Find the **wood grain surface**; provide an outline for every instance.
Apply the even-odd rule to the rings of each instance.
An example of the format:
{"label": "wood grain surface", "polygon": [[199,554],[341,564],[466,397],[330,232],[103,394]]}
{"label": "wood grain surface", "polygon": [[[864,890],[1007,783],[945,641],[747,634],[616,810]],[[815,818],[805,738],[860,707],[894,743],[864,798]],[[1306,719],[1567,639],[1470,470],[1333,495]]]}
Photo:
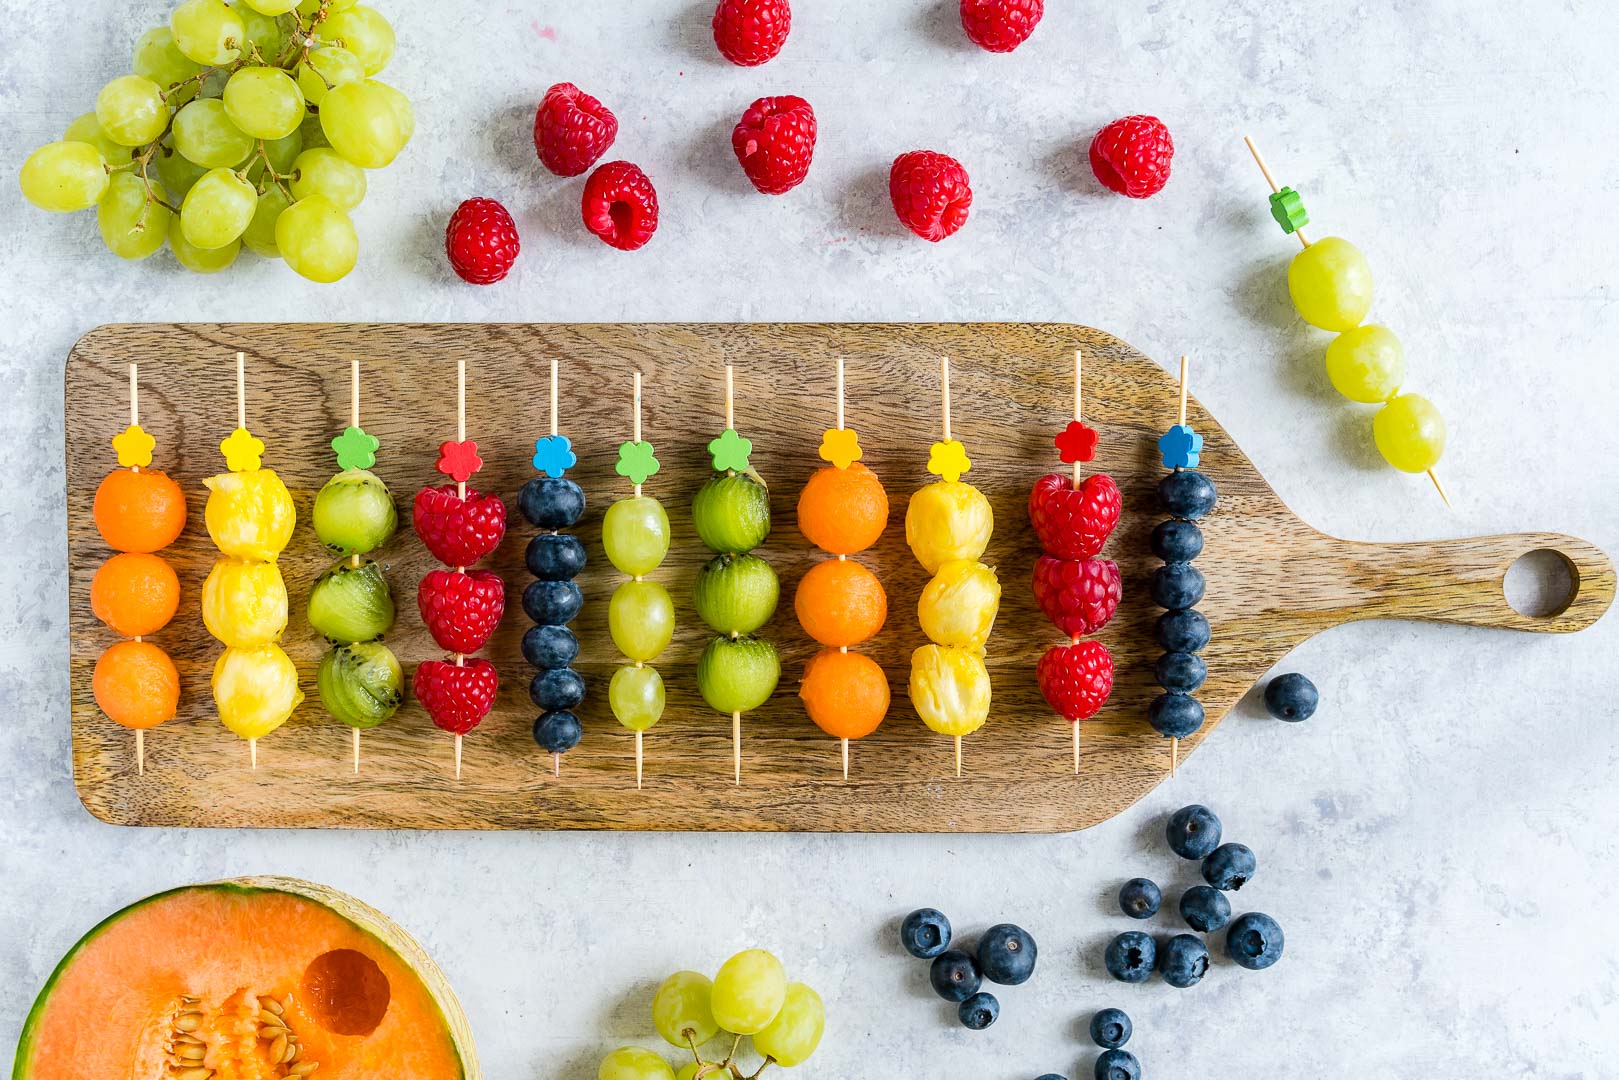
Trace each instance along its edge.
{"label": "wood grain surface", "polygon": [[[152,325],[101,326],[75,344],[65,372],[73,773],[83,803],[102,820],[131,825],[196,826],[1016,832],[1078,830],[1119,814],[1167,776],[1171,749],[1145,722],[1155,656],[1147,534],[1158,519],[1156,437],[1175,419],[1176,385],[1163,368],[1116,338],[1088,327],[1046,324]],[[487,462],[473,486],[507,498],[510,530],[489,564],[507,580],[507,616],[486,652],[502,675],[498,707],[466,741],[464,777],[454,779],[450,741],[413,701],[364,740],[364,770],[350,774],[348,729],[323,714],[312,675],[323,648],[302,611],[313,579],[331,562],[308,525],[313,496],[337,468],[327,442],[348,422],[350,359],[362,360],[362,424],[382,441],[377,468],[401,505],[403,528],[379,553],[398,598],[399,620],[388,640],[407,670],[440,654],[415,612],[415,583],[434,563],[408,526],[411,497],[431,481],[438,442],[455,437],[455,360],[468,361],[468,430]],[[1203,469],[1219,485],[1219,508],[1204,524],[1210,678],[1200,694],[1210,722],[1181,746],[1182,764],[1262,673],[1299,642],[1339,622],[1369,618],[1425,619],[1544,632],[1576,631],[1598,620],[1615,596],[1614,566],[1604,553],[1576,538],[1540,533],[1411,545],[1364,545],[1324,536],[1296,518],[1194,398],[1189,420],[1206,438]],[[203,477],[223,469],[217,445],[235,424],[234,352],[247,352],[248,420],[297,502],[299,528],[280,561],[294,603],[284,646],[299,666],[308,700],[284,727],[259,743],[259,769],[250,772],[246,746],[217,723],[207,681],[220,646],[202,627],[197,594],[216,554],[202,525]],[[886,668],[896,694],[886,723],[853,747],[850,779],[841,780],[838,743],[810,724],[794,694],[804,662],[816,650],[794,619],[790,597],[804,571],[820,558],[796,529],[794,505],[832,416],[836,356],[847,359],[848,419],[889,493],[893,515],[881,543],[860,557],[888,588],[890,621],[865,650]],[[95,659],[117,636],[90,615],[89,579],[109,553],[90,519],[95,486],[117,464],[108,440],[127,423],[127,362],[141,362],[142,425],[158,439],[155,462],[187,490],[191,519],[168,556],[183,583],[179,615],[154,638],[176,659],[184,691],[179,716],[147,734],[147,772],[136,775],[131,735],[98,712],[89,687]],[[995,695],[990,724],[965,741],[965,775],[954,779],[951,741],[924,728],[904,694],[911,650],[924,643],[914,609],[926,576],[904,542],[903,511],[940,429],[937,357],[953,358],[954,432],[974,457],[969,479],[990,497],[997,524],[985,561],[998,567],[1005,593],[988,654]],[[1115,654],[1119,677],[1109,706],[1082,726],[1083,770],[1072,774],[1070,728],[1043,703],[1033,675],[1037,657],[1060,637],[1035,606],[1028,583],[1038,550],[1024,507],[1035,479],[1062,467],[1050,441],[1071,413],[1071,353],[1084,348],[1086,417],[1102,434],[1096,469],[1112,473],[1124,493],[1125,514],[1105,553],[1124,569],[1125,604],[1100,637]],[[710,470],[704,444],[722,428],[725,364],[736,364],[736,427],[754,441],[754,464],[771,485],[774,530],[761,551],[781,574],[783,603],[762,633],[780,646],[784,676],[772,701],[745,719],[743,783],[732,785],[729,719],[709,710],[695,691],[693,665],[707,635],[689,602],[695,572],[709,556],[690,526],[689,501]],[[560,779],[530,738],[529,670],[521,657],[523,549],[534,531],[515,511],[515,494],[532,473],[533,440],[548,430],[548,364],[561,360],[561,431],[573,439],[590,508],[577,529],[589,552],[578,667],[589,682],[584,742],[565,757]],[[619,659],[606,630],[607,597],[621,577],[600,552],[601,514],[629,485],[612,471],[618,443],[630,436],[632,371],[645,372],[645,430],[664,466],[645,489],[667,505],[675,529],[672,553],[655,575],[675,596],[679,631],[658,662],[670,692],[664,720],[646,736],[646,787],[635,789],[632,735],[612,719],[604,689]],[[1577,584],[1567,608],[1542,619],[1513,612],[1501,588],[1507,566],[1537,548],[1561,553]]]}

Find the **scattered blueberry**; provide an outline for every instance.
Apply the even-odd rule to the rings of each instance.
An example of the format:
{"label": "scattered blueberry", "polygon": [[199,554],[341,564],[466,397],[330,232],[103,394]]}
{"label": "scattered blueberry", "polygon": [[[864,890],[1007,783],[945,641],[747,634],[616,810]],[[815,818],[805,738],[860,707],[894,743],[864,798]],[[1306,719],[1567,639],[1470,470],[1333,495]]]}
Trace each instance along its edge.
{"label": "scattered blueberry", "polygon": [[1139,920],[1147,919],[1157,914],[1161,905],[1162,895],[1159,886],[1149,879],[1137,877],[1129,880],[1122,887],[1119,894],[1119,904],[1124,913],[1131,918]]}
{"label": "scattered blueberry", "polygon": [[1120,934],[1109,943],[1104,954],[1104,961],[1108,973],[1118,981],[1129,983],[1142,983],[1150,978],[1156,963],[1156,946],[1152,937],[1140,931],[1131,931]]}
{"label": "scattered blueberry", "polygon": [[999,1014],[999,1003],[995,996],[987,992],[977,992],[961,1003],[958,1009],[958,1016],[962,1025],[971,1030],[983,1030],[994,1024]]}
{"label": "scattered blueberry", "polygon": [[579,653],[579,644],[573,632],[564,626],[545,625],[532,627],[525,632],[522,641],[522,653],[530,666],[541,669],[556,669],[570,666]]}
{"label": "scattered blueberry", "polygon": [[530,696],[535,705],[545,711],[570,710],[577,706],[586,698],[586,685],[584,679],[570,667],[539,672],[532,680],[530,686]]}
{"label": "scattered blueberry", "polygon": [[1230,918],[1231,910],[1229,902],[1221,891],[1207,885],[1197,885],[1187,890],[1180,899],[1179,908],[1181,916],[1190,928],[1201,933],[1213,933],[1224,927]]}
{"label": "scattered blueberry", "polygon": [[582,727],[576,716],[570,711],[559,709],[542,714],[535,722],[533,728],[533,738],[540,748],[546,752],[556,754],[565,753],[577,745],[582,739]]}
{"label": "scattered blueberry", "polygon": [[1191,934],[1179,934],[1169,939],[1158,952],[1158,965],[1166,983],[1177,988],[1189,988],[1202,980],[1209,968],[1209,952],[1201,939]]}
{"label": "scattered blueberry", "polygon": [[934,959],[930,968],[930,982],[935,992],[943,999],[953,1002],[963,1002],[979,991],[981,975],[976,962],[971,955],[963,951],[953,949],[940,954]]}
{"label": "scattered blueberry", "polygon": [[1035,1080],[1067,1080],[1067,1078],[1057,1074],[1044,1074]]}
{"label": "scattered blueberry", "polygon": [[578,522],[583,515],[586,503],[585,495],[579,485],[568,479],[543,476],[531,479],[521,488],[518,498],[520,513],[534,526],[544,529],[559,529],[571,527]]}
{"label": "scattered blueberry", "polygon": [[1206,680],[1207,670],[1205,662],[1195,654],[1171,651],[1162,655],[1156,663],[1155,675],[1158,685],[1167,691],[1191,694],[1199,689]]}
{"label": "scattered blueberry", "polygon": [[1166,828],[1168,844],[1174,853],[1185,859],[1200,860],[1212,853],[1219,845],[1222,833],[1221,820],[1210,810],[1201,804],[1193,804],[1181,808],[1171,815]]}
{"label": "scattered blueberry", "polygon": [[1094,1075],[1096,1080],[1140,1080],[1140,1065],[1134,1055],[1121,1049],[1111,1049],[1102,1053],[1096,1060]]}
{"label": "scattered blueberry", "polygon": [[1107,1008],[1097,1012],[1091,1020],[1089,1029],[1091,1040],[1104,1049],[1117,1049],[1125,1045],[1129,1040],[1133,1031],[1131,1019],[1123,1010],[1116,1008]]}
{"label": "scattered blueberry", "polygon": [[1182,693],[1163,693],[1149,705],[1148,718],[1153,728],[1166,738],[1185,738],[1195,733],[1202,726],[1205,716],[1203,707],[1197,699]]}
{"label": "scattered blueberry", "polygon": [[1203,877],[1208,884],[1221,891],[1238,891],[1252,878],[1256,870],[1256,857],[1250,848],[1238,843],[1226,843],[1218,847],[1203,860],[1201,869]]}
{"label": "scattered blueberry", "polygon": [[1037,947],[1033,938],[1023,929],[1011,924],[997,924],[984,933],[977,948],[978,967],[984,978],[1002,985],[1018,985],[1028,980],[1034,971],[1037,955]]}
{"label": "scattered blueberry", "polygon": [[1250,970],[1262,970],[1275,964],[1283,954],[1285,939],[1282,929],[1270,916],[1260,913],[1245,913],[1232,922],[1228,931],[1226,941],[1228,955],[1239,965]]}
{"label": "scattered blueberry", "polygon": [[565,625],[576,618],[583,604],[583,597],[578,585],[572,582],[536,580],[526,586],[522,599],[523,609],[531,621],[540,625]]}
{"label": "scattered blueberry", "polygon": [[1309,719],[1315,712],[1319,702],[1319,691],[1307,677],[1297,673],[1286,673],[1274,679],[1268,684],[1264,693],[1265,707],[1272,717],[1289,722],[1299,722]]}
{"label": "scattered blueberry", "polygon": [[1216,504],[1217,496],[1215,485],[1203,474],[1189,469],[1170,473],[1161,480],[1158,486],[1159,499],[1165,510],[1174,517],[1195,521],[1210,512]]}
{"label": "scattered blueberry", "polygon": [[934,908],[923,908],[912,912],[903,920],[900,930],[900,941],[905,950],[911,955],[920,959],[932,959],[948,949],[952,936],[951,924],[943,913]]}
{"label": "scattered blueberry", "polygon": [[1209,643],[1211,632],[1206,617],[1196,610],[1184,609],[1168,611],[1158,619],[1155,628],[1157,641],[1165,650],[1192,653],[1200,652]]}
{"label": "scattered blueberry", "polygon": [[1150,539],[1151,551],[1165,562],[1191,562],[1202,552],[1204,545],[1203,536],[1198,526],[1187,520],[1169,519],[1159,523],[1152,532]]}
{"label": "scattered blueberry", "polygon": [[1169,563],[1157,568],[1151,577],[1149,591],[1153,603],[1159,607],[1172,610],[1189,609],[1195,607],[1205,594],[1206,584],[1203,574],[1190,563]]}
{"label": "scattered blueberry", "polygon": [[575,535],[558,533],[539,533],[532,538],[526,548],[525,559],[528,570],[536,578],[555,581],[570,581],[583,571],[587,562],[587,555],[583,544]]}

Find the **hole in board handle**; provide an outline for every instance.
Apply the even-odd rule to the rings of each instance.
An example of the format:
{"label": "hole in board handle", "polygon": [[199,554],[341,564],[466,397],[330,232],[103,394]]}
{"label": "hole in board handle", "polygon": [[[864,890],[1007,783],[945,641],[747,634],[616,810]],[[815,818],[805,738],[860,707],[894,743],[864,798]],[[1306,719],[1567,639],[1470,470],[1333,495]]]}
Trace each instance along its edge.
{"label": "hole in board handle", "polygon": [[1508,567],[1503,582],[1503,590],[1508,604],[1514,611],[1529,618],[1550,619],[1563,614],[1571,605],[1579,590],[1579,572],[1567,556],[1554,549],[1542,548],[1525,553]]}

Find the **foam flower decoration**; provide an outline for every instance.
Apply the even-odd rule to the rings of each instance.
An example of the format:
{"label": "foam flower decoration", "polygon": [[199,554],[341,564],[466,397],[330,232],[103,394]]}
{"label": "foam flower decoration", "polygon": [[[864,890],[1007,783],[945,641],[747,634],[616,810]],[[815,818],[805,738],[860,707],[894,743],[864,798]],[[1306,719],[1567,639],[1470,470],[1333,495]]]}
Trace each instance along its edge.
{"label": "foam flower decoration", "polygon": [[563,435],[551,435],[537,439],[535,445],[536,449],[532,459],[533,467],[553,478],[561,478],[567,470],[577,464],[577,456],[571,449],[571,440]]}
{"label": "foam flower decoration", "polygon": [[153,451],[155,447],[155,438],[138,425],[132,424],[111,440],[120,466],[129,467],[149,467],[153,459]]}
{"label": "foam flower decoration", "polygon": [[460,483],[464,483],[483,467],[484,462],[477,452],[477,444],[473,439],[459,442],[447,441],[440,444],[440,456],[435,465],[436,470]]}
{"label": "foam flower decoration", "polygon": [[380,447],[380,440],[356,426],[345,427],[343,433],[332,440],[330,444],[337,456],[340,469],[369,469],[375,465],[376,460],[375,451]]}
{"label": "foam flower decoration", "polygon": [[733,471],[742,472],[748,470],[752,446],[751,441],[739,435],[734,428],[728,428],[717,437],[709,442],[707,448],[713,459],[713,468],[717,471]]}
{"label": "foam flower decoration", "polygon": [[637,485],[643,484],[647,478],[657,473],[661,466],[654,454],[654,446],[650,441],[628,442],[620,444],[618,460],[615,465],[615,471]]}
{"label": "foam flower decoration", "polygon": [[957,440],[952,439],[931,444],[927,471],[950,482],[957,482],[961,475],[971,469],[971,462],[963,444]]}
{"label": "foam flower decoration", "polygon": [[823,439],[818,451],[820,457],[840,469],[845,469],[863,456],[856,432],[852,429],[829,429],[824,432]]}
{"label": "foam flower decoration", "polygon": [[1194,468],[1199,464],[1204,439],[1188,425],[1175,424],[1160,439],[1158,443],[1164,467],[1169,469]]}
{"label": "foam flower decoration", "polygon": [[1060,453],[1061,460],[1065,463],[1089,462],[1094,460],[1099,439],[1098,432],[1077,419],[1070,422],[1063,431],[1056,436],[1054,442]]}
{"label": "foam flower decoration", "polygon": [[1272,217],[1280,226],[1285,234],[1292,235],[1310,222],[1310,218],[1299,193],[1290,187],[1285,187],[1270,196],[1270,206]]}
{"label": "foam flower decoration", "polygon": [[228,470],[232,472],[245,472],[259,469],[265,448],[263,441],[253,435],[245,428],[238,427],[220,444],[220,449],[225,458]]}

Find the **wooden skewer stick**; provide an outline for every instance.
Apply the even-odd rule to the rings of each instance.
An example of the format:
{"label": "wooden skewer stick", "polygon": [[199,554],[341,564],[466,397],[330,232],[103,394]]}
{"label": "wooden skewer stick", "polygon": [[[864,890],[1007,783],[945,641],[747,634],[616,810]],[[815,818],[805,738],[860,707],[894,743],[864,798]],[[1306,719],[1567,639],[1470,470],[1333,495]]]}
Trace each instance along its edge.
{"label": "wooden skewer stick", "polygon": [[741,763],[741,712],[732,712],[732,719],[733,758],[734,770],[734,785],[740,785]]}
{"label": "wooden skewer stick", "polygon": [[462,764],[463,736],[457,733],[454,737],[454,755],[455,775],[457,780],[461,779],[462,773]]}
{"label": "wooden skewer stick", "polygon": [[[845,361],[843,356],[839,355],[836,361],[836,427],[841,431],[845,426]],[[850,740],[844,736],[841,740],[841,758],[843,781],[848,782],[850,755]],[[846,561],[845,554],[837,554],[837,561]],[[847,652],[847,647],[840,647],[840,652]]]}
{"label": "wooden skewer stick", "polygon": [[[633,441],[637,443],[642,442],[642,375],[641,371],[635,371],[633,378]],[[633,490],[636,497],[642,496],[642,487],[641,483],[636,483]]]}
{"label": "wooden skewer stick", "polygon": [[[948,356],[940,356],[940,371],[942,402],[942,435],[945,442],[952,440],[951,417],[950,366]],[[958,735],[954,739],[955,775],[959,780],[962,774],[962,737]]]}
{"label": "wooden skewer stick", "polygon": [[[1273,193],[1279,193],[1281,189],[1259,149],[1252,138],[1245,136],[1244,141]],[[1302,229],[1295,229],[1294,234],[1304,248],[1308,248],[1312,243]]]}
{"label": "wooden skewer stick", "polygon": [[[1082,421],[1082,351],[1076,347],[1074,355],[1074,397],[1073,420]],[[1076,490],[1081,486],[1083,465],[1076,454],[1076,459],[1073,463],[1073,486]]]}
{"label": "wooden skewer stick", "polygon": [[[357,357],[351,360],[350,384],[351,396],[350,426],[356,429],[360,428],[360,363]],[[361,754],[361,729],[352,727],[351,732],[352,758],[352,773],[357,776],[360,772]],[[356,552],[351,554],[350,565],[357,570],[361,565],[361,556]]]}
{"label": "wooden skewer stick", "polygon": [[[1189,375],[1189,359],[1184,353],[1180,359],[1180,373],[1178,423],[1183,426],[1186,424]],[[1175,736],[1172,740],[1171,753],[1171,778],[1175,776],[1178,770],[1178,752],[1179,738]]]}
{"label": "wooden skewer stick", "polygon": [[[550,361],[550,399],[549,432],[552,437],[557,436],[559,431],[558,384],[559,360],[553,356]],[[553,777],[560,777],[560,764],[562,756],[560,752],[553,752]]]}
{"label": "wooden skewer stick", "polygon": [[245,352],[237,351],[236,356],[237,414],[237,427],[246,429],[245,399]]}
{"label": "wooden skewer stick", "polygon": [[734,366],[729,364],[726,367],[725,404],[725,421],[727,429],[734,428]]}
{"label": "wooden skewer stick", "polygon": [[[139,426],[138,373],[138,363],[130,362],[129,369],[130,426]],[[135,746],[138,775],[144,775],[144,729],[135,729]],[[130,471],[139,473],[140,465],[133,465]]]}
{"label": "wooden skewer stick", "polygon": [[[458,360],[457,411],[457,442],[464,442],[466,438],[465,405],[466,365],[464,358]],[[466,481],[458,481],[457,489],[459,498],[464,500],[466,495]]]}

